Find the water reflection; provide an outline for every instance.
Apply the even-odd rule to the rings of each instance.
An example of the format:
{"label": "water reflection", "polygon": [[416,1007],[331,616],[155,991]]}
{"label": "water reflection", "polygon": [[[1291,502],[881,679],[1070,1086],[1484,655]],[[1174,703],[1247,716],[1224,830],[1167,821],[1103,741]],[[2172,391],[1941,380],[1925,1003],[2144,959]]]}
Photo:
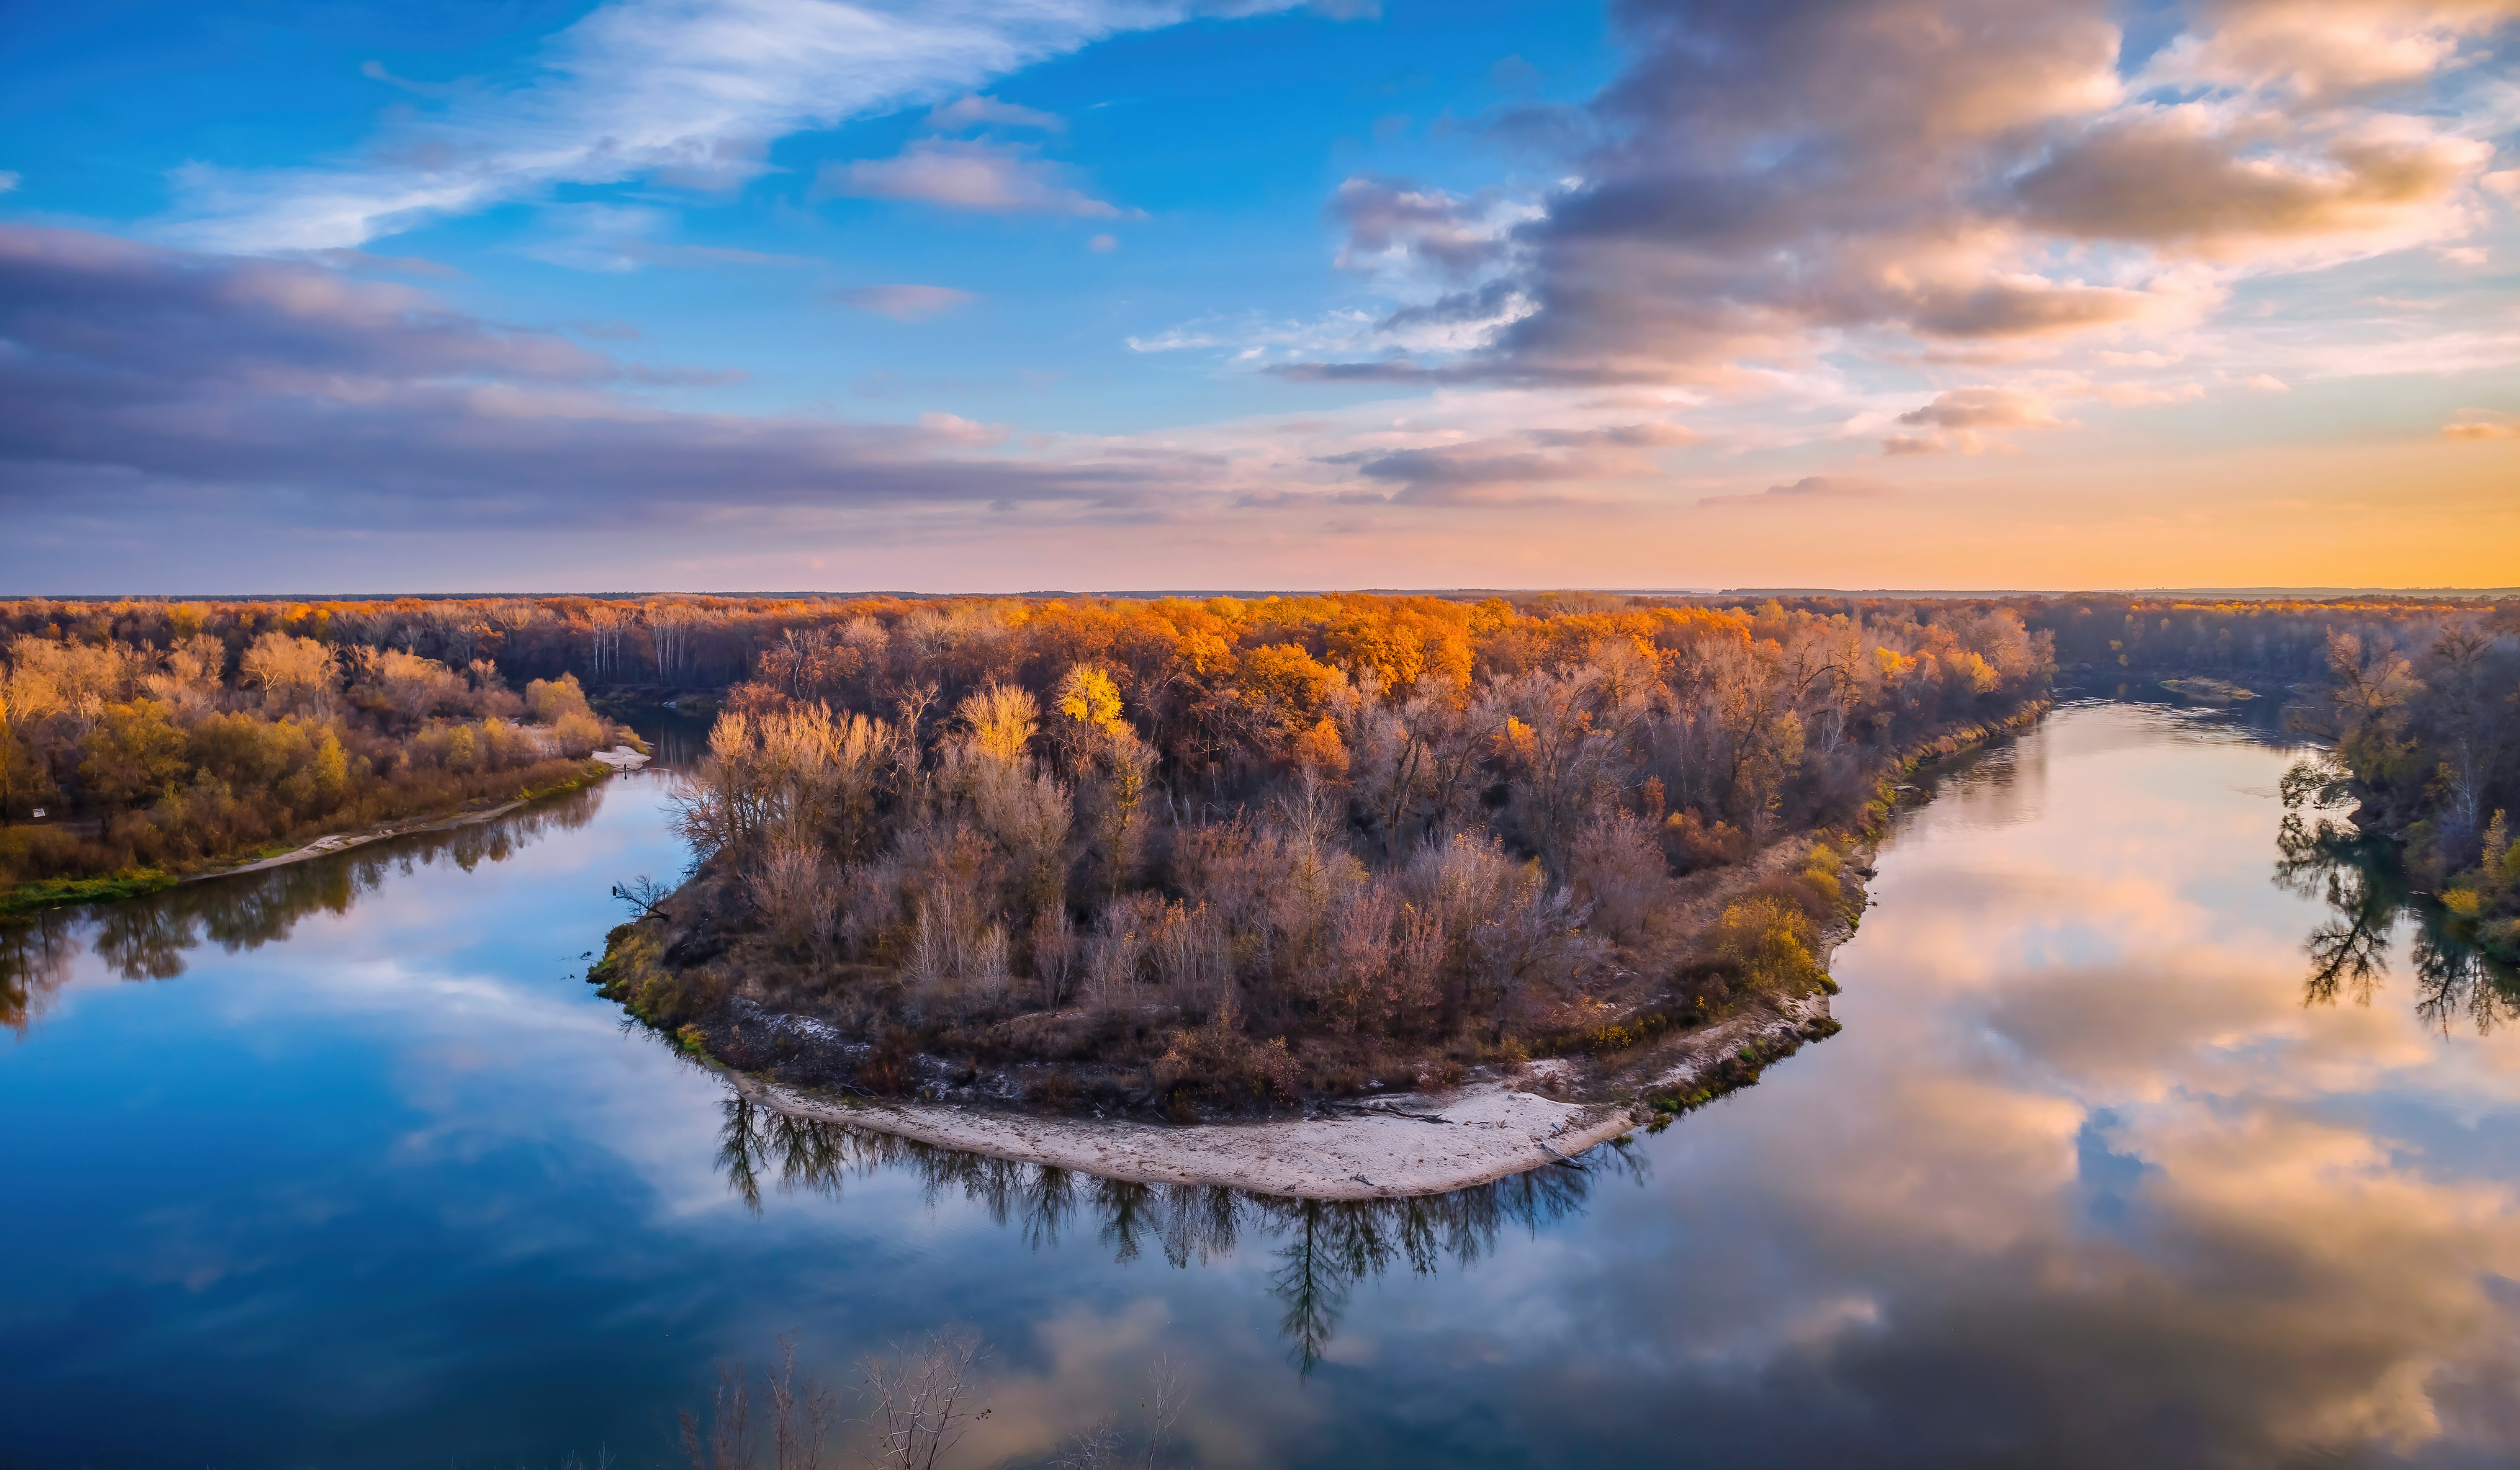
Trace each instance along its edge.
{"label": "water reflection", "polygon": [[1961,1467],[2489,1466],[2520,1459],[2520,1029],[2475,1034],[2473,990],[2446,998],[2448,1031],[2408,1002],[2304,1006],[2302,936],[2334,924],[2337,996],[2355,994],[2357,952],[2398,979],[2438,970],[2387,875],[2296,844],[2311,894],[2268,882],[2289,752],[2236,715],[2084,704],[2061,710],[2004,758],[1965,762],[1898,817],[1860,934],[1838,954],[1844,1033],[1634,1148],[1655,1166],[1641,1188],[1556,1171],[1439,1200],[1331,1207],[1099,1180],[722,1111],[723,1082],[620,1026],[573,958],[619,916],[608,886],[681,861],[655,786],[617,783],[591,826],[470,876],[443,862],[251,952],[221,959],[202,915],[186,985],[123,986],[75,924],[0,936],[21,975],[70,971],[66,1002],[22,1044],[0,1047],[0,1171],[37,1203],[0,1217],[0,1455],[35,1464],[552,1465],[608,1445],[618,1464],[675,1462],[658,1408],[702,1398],[713,1365],[797,1333],[812,1376],[846,1383],[856,1355],[964,1322],[997,1345],[992,1412],[954,1464],[1030,1466],[1140,1394],[1148,1361],[1173,1355],[1192,1381],[1191,1462],[1219,1467],[1712,1465]]}
{"label": "water reflection", "polygon": [[23,1036],[70,978],[81,949],[89,949],[122,981],[164,981],[185,974],[189,952],[213,943],[230,956],[285,942],[303,918],[319,913],[341,915],[392,879],[443,861],[469,874],[481,864],[502,862],[554,833],[580,830],[592,820],[604,798],[599,787],[562,795],[484,823],[394,838],[288,866],[187,883],[146,897],[34,912],[22,922],[0,926],[0,1023]]}
{"label": "water reflection", "polygon": [[2300,811],[2287,812],[2279,832],[2275,882],[2287,892],[2325,902],[2331,915],[2313,930],[2305,944],[2312,963],[2304,986],[2307,1004],[2333,1004],[2342,996],[2369,1005],[2385,979],[2398,926],[2403,919],[2411,926],[2410,960],[2416,979],[2415,1013],[2427,1023],[2446,1029],[2462,1017],[2481,1034],[2520,1016],[2520,971],[2492,957],[2450,928],[2448,911],[2432,898],[2414,892],[2404,867],[2399,844],[2322,818],[2308,821]]}
{"label": "water reflection", "polygon": [[799,1118],[728,1093],[717,1160],[731,1190],[758,1215],[764,1184],[839,1199],[844,1179],[897,1169],[917,1176],[929,1203],[955,1192],[1035,1251],[1058,1247],[1063,1231],[1089,1217],[1116,1263],[1134,1263],[1151,1246],[1175,1269],[1231,1259],[1248,1240],[1274,1242],[1270,1288],[1282,1310],[1281,1329],[1302,1373],[1309,1375],[1333,1341],[1354,1287],[1399,1266],[1428,1277],[1446,1261],[1467,1268],[1491,1254],[1508,1225],[1530,1233],[1581,1214],[1598,1182],[1647,1180],[1646,1158],[1625,1140],[1590,1151],[1579,1168],[1551,1167],[1439,1195],[1366,1201],[1300,1200],[1210,1185],[1148,1184],[948,1149],[835,1122]]}

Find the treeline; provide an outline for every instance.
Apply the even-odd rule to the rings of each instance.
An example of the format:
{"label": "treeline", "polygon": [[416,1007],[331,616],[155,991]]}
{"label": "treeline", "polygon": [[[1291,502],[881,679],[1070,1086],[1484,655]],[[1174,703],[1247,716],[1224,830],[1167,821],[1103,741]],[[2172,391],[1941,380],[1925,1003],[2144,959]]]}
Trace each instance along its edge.
{"label": "treeline", "polygon": [[[1674,884],[1695,870],[1744,861],[1779,835],[1861,822],[1898,752],[1951,726],[2007,714],[2046,691],[2050,652],[2012,609],[1901,604],[1853,613],[1663,606],[1528,614],[1503,601],[1328,595],[1253,601],[958,602],[790,629],[733,691],[684,803],[683,827],[707,863],[662,924],[626,937],[607,963],[614,992],[668,1026],[704,1015],[732,985],[838,1011],[873,1031],[897,1022],[981,1049],[1111,1055],[1150,1036],[1155,1082],[1179,1099],[1284,1098],[1327,1064],[1304,1048],[1552,1034],[1601,1025],[1694,962],[1732,984],[1792,995],[1826,984],[1812,950],[1820,930],[1846,917],[1835,850],[1808,846],[1705,932],[1688,932]],[[1047,1011],[1058,1025],[1007,1024]]]}
{"label": "treeline", "polygon": [[[2260,685],[2323,684],[2329,671],[2328,641],[2335,633],[2401,646],[2425,643],[2451,627],[2489,622],[2520,613],[2520,602],[2407,596],[2347,598],[2338,600],[2141,598],[2117,595],[2066,594],[1994,599],[1953,599],[1940,605],[1961,610],[2013,609],[2032,631],[2049,635],[2061,678],[2199,673]],[[1816,596],[1784,599],[1782,605],[1798,612],[1867,615],[1912,601]]]}
{"label": "treeline", "polygon": [[569,674],[517,688],[493,661],[477,657],[460,667],[398,648],[336,643],[267,627],[241,614],[206,620],[174,604],[127,604],[110,618],[15,633],[0,650],[0,892],[24,884],[176,871],[278,844],[583,779],[585,758],[613,734]]}
{"label": "treeline", "polygon": [[[41,599],[0,602],[0,644],[22,634],[70,643],[172,646],[201,633],[218,638],[233,656],[266,630],[336,645],[394,649],[463,668],[476,659],[490,659],[514,681],[573,675],[589,690],[625,684],[715,689],[753,676],[765,652],[819,638],[823,677],[842,674],[873,652],[862,641],[870,624],[915,648],[965,641],[955,625],[998,607],[1042,606],[1051,600],[684,596],[633,598],[571,597],[182,602],[69,602]],[[1516,595],[1509,606],[1530,618],[1614,614],[1650,606],[1689,606],[1749,613],[1773,604],[1784,611],[1889,620],[1977,616],[2008,607],[2033,633],[2048,633],[2062,670],[2189,672],[2298,683],[2322,678],[2329,631],[2370,637],[2494,612],[2496,604],[2452,599],[2371,597],[2333,601],[2149,598],[2092,594],[1936,600],[1818,596],[1756,601],[1645,599],[1586,592]],[[1110,606],[1094,599],[1059,599],[1065,609]]]}
{"label": "treeline", "polygon": [[2520,814],[2520,607],[2493,610],[2450,610],[2431,617],[2408,617],[2386,629],[2332,632],[2325,642],[2325,694],[2306,711],[2311,724],[2335,742],[2321,758],[2305,763],[2286,778],[2288,805],[2333,806],[2353,804],[2358,827],[2401,841],[2408,877],[2416,889],[2438,895],[2452,930],[2506,961],[2520,958],[2520,846],[2513,842],[2513,817]]}
{"label": "treeline", "polygon": [[2023,608],[2029,626],[2051,634],[2061,670],[2104,673],[2199,673],[2235,681],[2284,684],[2324,681],[2331,635],[2402,643],[2430,639],[2444,629],[2495,617],[2496,605],[2482,602],[2421,598],[2355,599],[2336,602],[2061,597],[2029,601]]}
{"label": "treeline", "polygon": [[866,610],[898,619],[923,605],[897,599],[777,599],[686,597],[619,599],[573,596],[546,598],[74,602],[41,599],[0,602],[0,644],[22,634],[72,644],[170,647],[202,634],[218,639],[234,657],[265,632],[281,632],[338,648],[366,647],[427,657],[457,670],[488,659],[513,682],[573,674],[584,687],[653,684],[680,687],[716,687],[742,678],[761,650],[791,628],[842,622]]}

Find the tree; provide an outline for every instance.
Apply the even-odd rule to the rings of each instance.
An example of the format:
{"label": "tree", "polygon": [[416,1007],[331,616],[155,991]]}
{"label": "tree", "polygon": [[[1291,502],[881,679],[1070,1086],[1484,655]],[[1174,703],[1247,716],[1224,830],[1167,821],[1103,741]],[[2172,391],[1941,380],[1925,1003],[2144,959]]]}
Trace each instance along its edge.
{"label": "tree", "polygon": [[[973,750],[1000,764],[1012,765],[1021,760],[1035,732],[1039,729],[1040,705],[1029,691],[1008,683],[993,683],[963,700],[956,712],[970,729]],[[1115,716],[1119,705],[1116,689],[1109,690],[1110,707]],[[1075,697],[1083,704],[1100,697],[1100,690],[1089,696],[1081,692]],[[1102,686],[1109,689],[1110,680],[1103,676]]]}
{"label": "tree", "polygon": [[976,1368],[986,1347],[976,1333],[965,1328],[937,1331],[917,1347],[896,1346],[888,1355],[866,1357],[862,1363],[863,1382],[874,1406],[865,1421],[874,1434],[873,1463],[887,1470],[934,1470],[960,1442],[973,1420],[988,1410],[973,1411],[973,1401],[979,1390]]}
{"label": "tree", "polygon": [[78,769],[87,796],[97,804],[119,806],[141,804],[164,796],[180,784],[187,772],[185,736],[170,719],[166,705],[147,699],[106,706],[102,719],[82,744],[83,758]]}
{"label": "tree", "polygon": [[1055,695],[1055,709],[1081,732],[1093,732],[1108,736],[1130,733],[1124,716],[1119,690],[1107,672],[1093,666],[1080,665],[1070,668],[1058,685]]}
{"label": "tree", "polygon": [[336,665],[333,651],[320,642],[274,630],[261,634],[242,655],[241,666],[246,681],[263,689],[267,705],[282,710],[298,708],[330,686]]}

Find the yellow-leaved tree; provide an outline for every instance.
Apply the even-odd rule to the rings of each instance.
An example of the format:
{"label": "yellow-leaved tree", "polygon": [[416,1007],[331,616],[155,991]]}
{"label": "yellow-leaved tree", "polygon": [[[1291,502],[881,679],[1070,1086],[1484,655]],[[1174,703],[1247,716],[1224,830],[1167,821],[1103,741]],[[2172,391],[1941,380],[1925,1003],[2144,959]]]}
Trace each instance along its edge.
{"label": "yellow-leaved tree", "polygon": [[1098,667],[1081,665],[1071,667],[1056,688],[1056,708],[1061,715],[1081,726],[1111,736],[1132,733],[1123,713],[1120,693],[1108,673]]}

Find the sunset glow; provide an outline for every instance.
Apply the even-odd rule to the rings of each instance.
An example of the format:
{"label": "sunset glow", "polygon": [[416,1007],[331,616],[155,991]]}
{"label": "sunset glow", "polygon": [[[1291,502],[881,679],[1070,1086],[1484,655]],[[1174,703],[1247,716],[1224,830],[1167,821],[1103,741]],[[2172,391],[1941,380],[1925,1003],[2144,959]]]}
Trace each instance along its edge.
{"label": "sunset glow", "polygon": [[2161,7],[2062,0],[1560,6],[1037,0],[613,0],[495,10],[64,10],[15,18],[0,152],[0,575],[14,592],[710,588],[2498,586],[2520,580],[2520,107],[2511,0],[2210,0]]}

